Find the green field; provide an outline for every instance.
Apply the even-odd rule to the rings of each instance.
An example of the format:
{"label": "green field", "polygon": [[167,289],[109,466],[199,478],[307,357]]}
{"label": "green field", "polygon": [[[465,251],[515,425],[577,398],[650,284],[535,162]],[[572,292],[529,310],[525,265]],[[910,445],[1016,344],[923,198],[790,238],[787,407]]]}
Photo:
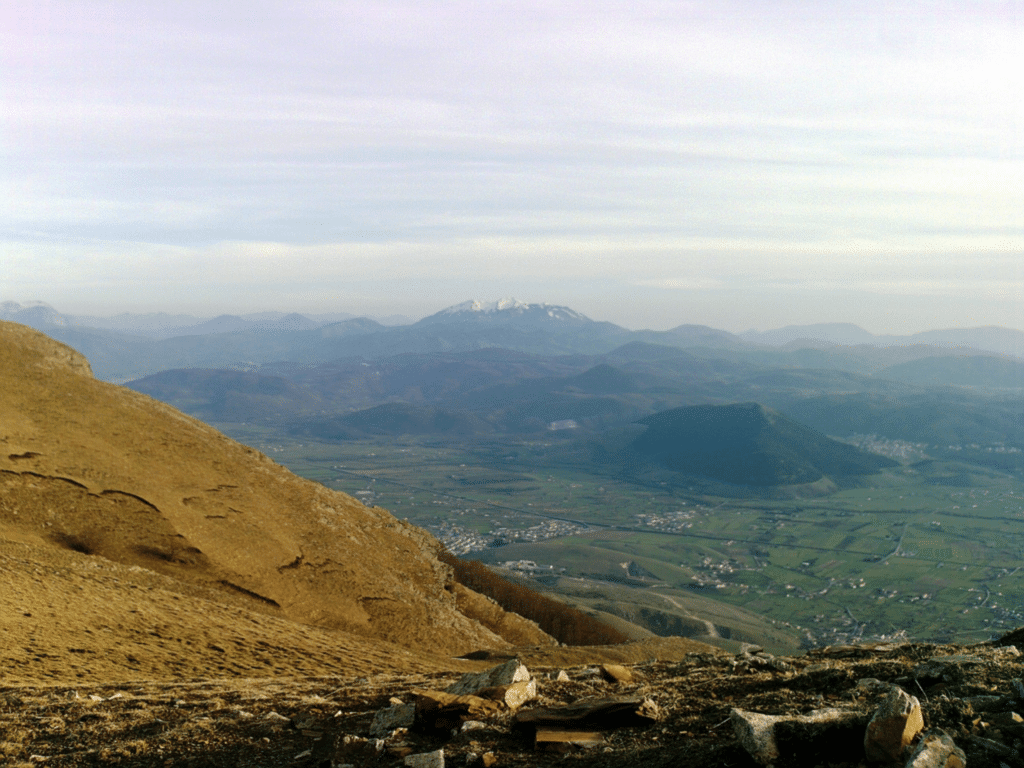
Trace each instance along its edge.
{"label": "green field", "polygon": [[219,425],[226,433],[264,452],[293,471],[390,511],[432,531],[456,552],[493,562],[535,561],[541,585],[558,588],[556,575],[633,587],[633,601],[672,602],[695,596],[755,612],[812,645],[885,637],[974,642],[1024,624],[1024,484],[1009,476],[967,464],[933,462],[904,466],[867,478],[867,485],[816,498],[796,499],[721,498],[659,483],[643,485],[573,464],[557,442],[510,440],[459,444],[420,440],[367,440],[329,443],[283,437],[279,433],[235,425]]}

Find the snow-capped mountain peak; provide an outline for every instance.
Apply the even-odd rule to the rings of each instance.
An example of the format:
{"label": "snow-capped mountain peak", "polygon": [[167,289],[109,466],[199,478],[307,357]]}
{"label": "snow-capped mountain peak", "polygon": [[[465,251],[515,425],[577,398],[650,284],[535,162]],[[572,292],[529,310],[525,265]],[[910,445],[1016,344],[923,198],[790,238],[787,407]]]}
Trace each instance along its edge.
{"label": "snow-capped mountain peak", "polygon": [[471,300],[447,308],[420,321],[424,323],[431,323],[461,321],[527,321],[538,322],[565,321],[578,323],[583,322],[590,322],[589,318],[567,307],[540,303],[525,303],[512,298],[506,298],[491,302],[485,302],[478,300]]}
{"label": "snow-capped mountain peak", "polygon": [[475,312],[489,313],[528,308],[528,304],[519,301],[514,298],[506,298],[491,302],[485,302],[477,300],[470,300],[445,309],[438,313],[438,315],[452,315]]}

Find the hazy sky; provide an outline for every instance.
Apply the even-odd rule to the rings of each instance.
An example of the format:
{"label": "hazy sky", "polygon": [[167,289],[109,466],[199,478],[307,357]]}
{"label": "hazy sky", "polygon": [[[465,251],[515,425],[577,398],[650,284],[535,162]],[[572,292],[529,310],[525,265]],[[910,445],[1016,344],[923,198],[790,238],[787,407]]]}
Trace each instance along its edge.
{"label": "hazy sky", "polygon": [[810,322],[851,321],[877,332],[998,324],[1024,329],[1024,3],[978,0],[895,2],[804,0],[631,2],[502,0],[312,2],[0,0],[0,300],[45,300],[64,312],[181,311],[210,314],[264,310],[423,315],[470,298],[547,301],[634,328],[699,323],[735,331]]}

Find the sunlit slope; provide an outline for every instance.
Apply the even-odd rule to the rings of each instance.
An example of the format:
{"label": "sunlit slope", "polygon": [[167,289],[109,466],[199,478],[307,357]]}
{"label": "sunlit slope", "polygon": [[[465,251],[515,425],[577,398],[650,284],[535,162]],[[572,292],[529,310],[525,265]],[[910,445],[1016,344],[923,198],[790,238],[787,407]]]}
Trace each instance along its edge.
{"label": "sunlit slope", "polygon": [[26,327],[0,322],[0,537],[34,545],[45,544],[143,567],[233,593],[253,608],[303,623],[389,640],[406,646],[448,653],[502,643],[497,637],[458,611],[449,587],[449,570],[436,560],[437,542],[424,532],[398,520],[382,509],[368,508],[349,497],[297,477],[259,453],[234,442],[209,427],[142,394],[92,379],[86,360],[68,348]]}
{"label": "sunlit slope", "polygon": [[356,677],[374,674],[451,668],[449,659],[362,636],[293,622],[252,608],[252,600],[220,589],[48,545],[14,542],[0,538],[0,667],[4,685],[44,682],[68,685],[85,683],[194,678],[254,678],[339,675]]}

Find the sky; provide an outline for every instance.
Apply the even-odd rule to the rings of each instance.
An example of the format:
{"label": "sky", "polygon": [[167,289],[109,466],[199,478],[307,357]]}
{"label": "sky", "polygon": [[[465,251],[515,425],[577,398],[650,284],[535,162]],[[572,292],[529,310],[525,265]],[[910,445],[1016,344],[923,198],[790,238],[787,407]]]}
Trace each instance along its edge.
{"label": "sky", "polygon": [[0,300],[42,300],[67,313],[180,312],[209,315],[267,310],[421,316],[469,299],[548,302],[632,328],[664,329],[691,322],[734,331],[821,322],[852,322],[878,334],[991,325],[1024,327],[1024,3],[992,1],[678,0],[674,2],[390,0],[352,2],[0,0]]}

